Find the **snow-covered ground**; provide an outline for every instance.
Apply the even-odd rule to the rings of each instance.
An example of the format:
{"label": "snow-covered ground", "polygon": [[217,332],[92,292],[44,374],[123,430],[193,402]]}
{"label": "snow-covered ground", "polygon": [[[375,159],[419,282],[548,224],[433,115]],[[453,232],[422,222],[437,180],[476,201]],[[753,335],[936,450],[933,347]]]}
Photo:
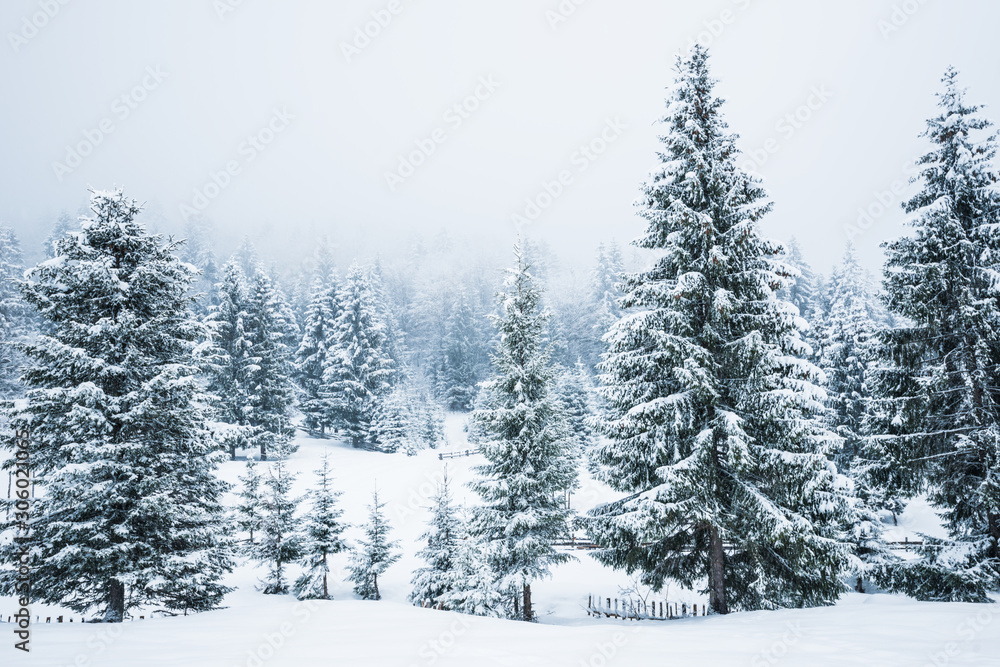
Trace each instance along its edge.
{"label": "snow-covered ground", "polygon": [[[254,589],[263,571],[252,565],[241,566],[228,580],[237,590],[226,598],[227,609],[181,618],[148,618],[115,626],[79,624],[79,614],[35,605],[31,611],[43,618],[62,613],[77,620],[72,624],[34,624],[31,656],[13,650],[12,626],[0,623],[0,665],[139,667],[143,665],[202,665],[216,667],[338,664],[391,666],[470,665],[641,665],[664,664],[729,665],[1000,665],[1000,606],[916,602],[899,596],[851,594],[831,608],[750,613],[659,622],[629,622],[590,618],[584,611],[588,594],[614,597],[631,584],[628,576],[602,567],[582,551],[577,561],[558,567],[552,578],[532,586],[541,621],[536,625],[471,617],[411,607],[406,601],[427,516],[426,505],[446,467],[459,502],[474,501],[466,487],[479,456],[440,461],[436,450],[409,457],[356,450],[341,441],[298,438],[299,449],[289,460],[289,469],[299,474],[295,492],[305,493],[321,454],[330,452],[346,520],[357,526],[365,520],[372,490],[377,486],[405,556],[380,579],[383,602],[356,601],[343,577],[347,556],[336,558],[331,584],[336,601],[300,603],[289,597],[264,596]],[[938,531],[936,518],[925,502],[914,502],[900,518],[889,539]],[[571,502],[582,512],[617,495],[605,486],[586,478]],[[449,415],[447,426],[449,443],[440,452],[466,449],[462,415]],[[699,595],[673,587],[654,597],[658,600],[704,604]],[[234,484],[246,464],[230,461],[220,469],[223,477]],[[0,600],[0,614],[13,606],[10,598]]]}

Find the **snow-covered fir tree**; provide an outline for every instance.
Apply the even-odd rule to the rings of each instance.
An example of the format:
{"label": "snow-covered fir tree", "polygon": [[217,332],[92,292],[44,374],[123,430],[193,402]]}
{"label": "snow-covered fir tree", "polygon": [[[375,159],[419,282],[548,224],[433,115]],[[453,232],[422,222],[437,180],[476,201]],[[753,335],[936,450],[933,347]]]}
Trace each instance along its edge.
{"label": "snow-covered fir tree", "polygon": [[476,316],[465,290],[459,290],[449,316],[445,324],[445,334],[442,342],[441,367],[438,376],[439,392],[448,409],[466,411],[471,409],[472,402],[476,394],[482,366],[483,346],[479,336],[480,331],[475,322]]}
{"label": "snow-covered fir tree", "polygon": [[453,566],[449,574],[442,583],[446,591],[439,598],[439,602],[445,609],[470,615],[493,617],[503,617],[509,612],[510,596],[500,589],[490,566],[484,557],[482,544],[466,534],[458,544]]}
{"label": "snow-covered fir tree", "polygon": [[253,243],[248,236],[244,236],[240,244],[229,261],[236,264],[247,278],[252,280],[255,275],[261,270],[259,258]]}
{"label": "snow-covered fir tree", "polygon": [[333,489],[332,472],[328,455],[324,454],[320,467],[315,473],[317,481],[307,495],[310,505],[304,520],[301,542],[301,549],[304,571],[295,583],[294,591],[298,599],[331,599],[329,589],[330,557],[347,550],[348,546],[342,535],[347,526],[341,519],[343,512],[338,506],[338,500],[342,493]]}
{"label": "snow-covered fir tree", "polygon": [[261,505],[262,511],[261,541],[255,545],[251,545],[254,558],[267,566],[267,575],[263,583],[263,594],[286,594],[289,589],[285,576],[285,568],[302,557],[303,539],[297,528],[296,512],[300,499],[292,496],[292,487],[296,478],[295,474],[288,471],[284,459],[279,459],[270,464],[268,475],[264,479],[264,491]]}
{"label": "snow-covered fir tree", "polygon": [[321,438],[326,436],[326,428],[330,425],[331,409],[323,376],[327,363],[327,343],[333,332],[339,309],[336,298],[337,280],[334,272],[324,280],[318,277],[314,280],[310,300],[303,319],[303,335],[295,356],[296,376],[301,392],[298,408],[304,418],[304,425],[313,433],[318,432]]}
{"label": "snow-covered fir tree", "polygon": [[552,544],[569,533],[570,510],[564,504],[564,493],[576,486],[576,470],[565,420],[553,391],[556,374],[543,339],[547,313],[540,308],[541,295],[519,246],[515,246],[516,267],[509,269],[503,292],[498,295],[501,314],[493,318],[501,339],[493,356],[494,374],[486,383],[485,407],[473,413],[482,437],[479,447],[488,462],[475,468],[479,478],[470,485],[482,499],[471,520],[470,531],[483,546],[485,558],[502,590],[512,593],[514,615],[529,621],[534,619],[530,583],[549,574],[551,566],[570,560],[571,556],[556,551]]}
{"label": "snow-covered fir tree", "polygon": [[354,552],[350,566],[348,579],[354,583],[354,592],[364,600],[380,600],[381,596],[378,585],[378,577],[399,559],[398,542],[389,538],[390,527],[384,513],[385,504],[379,500],[378,491],[373,492],[372,502],[369,506],[369,520],[363,527],[366,537],[360,540]]}
{"label": "snow-covered fir tree", "polygon": [[792,237],[789,241],[785,258],[786,264],[796,270],[797,274],[792,276],[789,280],[790,284],[781,292],[781,296],[798,308],[800,316],[808,322],[813,322],[822,311],[822,290],[821,279],[815,273],[803,257],[801,248],[796,238]]}
{"label": "snow-covered fir tree", "polygon": [[58,242],[72,232],[79,231],[79,223],[69,213],[64,211],[60,214],[47,237],[43,243],[43,251],[46,259],[51,259],[58,256]]}
{"label": "snow-covered fir tree", "polygon": [[240,485],[237,492],[236,514],[238,527],[247,534],[247,552],[253,553],[255,546],[255,534],[259,536],[263,526],[265,510],[264,505],[264,498],[263,479],[257,469],[257,462],[251,454],[247,459],[245,474],[239,477]]}
{"label": "snow-covered fir tree", "polygon": [[253,387],[251,376],[257,363],[247,329],[249,318],[248,290],[243,272],[236,263],[231,262],[223,268],[223,277],[216,290],[218,303],[213,307],[206,321],[212,331],[211,343],[201,355],[202,363],[209,377],[209,387],[218,400],[218,416],[224,423],[240,427],[228,430],[226,439],[231,458],[235,460],[237,447],[252,447],[260,429],[252,427],[250,410]]}
{"label": "snow-covered fir tree", "polygon": [[689,588],[705,583],[713,612],[830,604],[844,588],[839,578],[850,554],[841,532],[851,510],[845,482],[826,455],[837,440],[818,421],[824,395],[816,384],[820,371],[802,359],[807,349],[800,336],[795,308],[775,295],[788,285],[794,271],[780,262],[781,245],[761,238],[757,222],[772,208],[757,180],[737,166],[736,136],[728,131],[709,71],[707,50],[697,45],[676,63],[677,80],[669,98],[659,159],[637,205],[648,229],[634,244],[655,251],[660,258],[647,270],[624,277],[624,315],[608,335],[609,351],[601,366],[606,415],[595,423],[609,440],[598,452],[604,481],[631,497],[594,509],[589,525],[594,540],[607,547],[596,556],[607,565],[641,573],[643,583],[658,589],[668,577]]}
{"label": "snow-covered fir tree", "polygon": [[996,343],[1000,322],[997,275],[1000,268],[1000,195],[995,188],[1000,176],[993,165],[997,147],[991,123],[980,114],[980,107],[968,103],[954,68],[943,77],[944,91],[939,94],[939,113],[928,121],[924,136],[933,148],[917,162],[919,192],[904,205],[911,234],[884,245],[887,254],[883,284],[889,309],[909,322],[885,334],[881,366],[873,373],[878,405],[873,416],[867,456],[873,481],[892,492],[919,492],[926,486],[950,533],[949,541],[931,540],[920,561],[905,563],[891,572],[886,585],[926,600],[988,601],[987,592],[1000,588],[1000,348]]}
{"label": "snow-covered fir tree", "polygon": [[464,537],[464,527],[454,504],[449,487],[449,481],[446,468],[443,478],[431,500],[431,517],[427,531],[419,538],[425,541],[425,547],[416,554],[427,564],[415,570],[412,580],[413,589],[408,599],[419,606],[436,606],[440,604],[446,609],[450,609],[449,605],[444,602],[443,597],[450,592],[453,584],[460,542]]}
{"label": "snow-covered fir tree", "polygon": [[220,500],[228,486],[216,477],[217,455],[206,424],[206,405],[193,360],[193,348],[206,332],[190,312],[191,269],[175,257],[176,245],[149,234],[136,221],[140,206],[120,191],[92,193],[92,217],[82,220],[81,231],[57,241],[55,257],[32,269],[21,291],[45,323],[45,333],[25,346],[27,399],[9,414],[12,426],[31,433],[32,468],[39,491],[33,503],[28,534],[0,546],[0,590],[9,595],[15,580],[14,553],[22,546],[30,549],[34,601],[59,604],[79,612],[98,610],[105,621],[120,622],[137,605],[153,605],[173,613],[215,608],[228,590],[220,581],[232,567],[228,526]]}
{"label": "snow-covered fir tree", "polygon": [[829,283],[829,310],[817,327],[817,336],[820,368],[824,371],[830,427],[844,439],[834,458],[840,470],[848,472],[855,462],[864,433],[866,414],[870,401],[867,378],[877,350],[875,336],[885,323],[884,312],[871,278],[860,266],[853,245],[849,245],[841,264],[833,270]]}
{"label": "snow-covered fir tree", "polygon": [[185,225],[185,241],[179,258],[197,268],[198,273],[193,288],[196,294],[196,313],[201,316],[207,316],[211,307],[216,303],[215,287],[218,281],[219,264],[213,249],[211,223],[201,215],[189,217]]}
{"label": "snow-covered fir tree", "polygon": [[262,271],[257,271],[250,286],[243,323],[253,363],[247,366],[248,403],[245,407],[247,423],[256,428],[255,439],[263,460],[267,459],[269,451],[285,449],[293,434],[289,416],[293,398],[289,350],[285,342],[289,322],[283,317],[280,298],[269,276]]}
{"label": "snow-covered fir tree", "polygon": [[597,252],[597,261],[592,278],[593,322],[592,331],[594,343],[590,356],[587,362],[591,370],[595,369],[605,349],[603,337],[620,318],[621,310],[619,303],[621,296],[620,284],[624,270],[624,264],[620,248],[617,243],[612,242],[608,244],[599,244]]}
{"label": "snow-covered fir tree", "polygon": [[24,268],[20,245],[12,229],[8,227],[0,227],[0,398],[13,398],[20,395],[23,390],[19,377],[25,359],[17,345],[28,341],[33,329],[30,310],[16,285],[22,280]]}
{"label": "snow-covered fir tree", "polygon": [[350,437],[354,446],[370,441],[372,423],[382,399],[391,389],[396,374],[395,365],[387,349],[388,342],[385,323],[378,309],[380,298],[372,288],[368,272],[355,264],[349,270],[338,296],[341,311],[327,342],[327,364],[323,378],[331,408],[330,421]]}
{"label": "snow-covered fir tree", "polygon": [[555,389],[555,395],[566,420],[570,438],[577,452],[588,453],[596,442],[596,436],[590,424],[594,411],[592,399],[593,383],[584,363],[579,361],[573,370],[564,370],[558,377]]}

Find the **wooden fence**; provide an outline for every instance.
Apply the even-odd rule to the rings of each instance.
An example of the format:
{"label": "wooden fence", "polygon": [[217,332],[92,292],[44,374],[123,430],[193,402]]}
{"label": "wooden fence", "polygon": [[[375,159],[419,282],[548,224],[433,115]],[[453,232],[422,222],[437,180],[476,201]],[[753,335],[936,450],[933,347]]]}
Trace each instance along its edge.
{"label": "wooden fence", "polygon": [[587,614],[597,617],[614,618],[629,620],[652,620],[661,621],[694,616],[705,616],[707,612],[707,605],[694,604],[689,607],[686,603],[671,603],[665,600],[648,601],[626,598],[622,599],[589,595],[587,606]]}
{"label": "wooden fence", "polygon": [[469,449],[465,450],[450,452],[443,452],[439,453],[439,460],[453,459],[456,458],[470,456],[478,453],[478,450],[474,449]]}
{"label": "wooden fence", "polygon": [[[70,616],[65,616],[62,615],[54,617],[46,615],[44,623],[53,623],[51,622],[61,623],[65,622],[70,623],[74,623],[74,618]],[[0,616],[0,623],[12,623],[12,616],[8,615],[5,620],[4,616]],[[137,617],[131,616],[126,619],[128,621],[145,620],[144,614]],[[98,621],[93,619],[89,621],[81,617],[77,619],[79,623],[93,623]],[[36,619],[34,623],[38,624],[42,623],[40,615],[36,615]]]}
{"label": "wooden fence", "polygon": [[[597,550],[605,548],[605,547],[585,539],[571,537],[561,541],[553,543],[553,547],[570,548],[580,550]],[[890,550],[901,551],[908,551],[918,549],[927,546],[931,546],[938,547],[938,545],[927,545],[922,541],[910,541],[906,539],[903,541],[894,541],[885,543]],[[727,544],[724,548],[728,551],[733,550],[736,545],[731,545]],[[944,548],[949,545],[940,545],[940,548]],[[641,546],[651,546],[648,543]]]}

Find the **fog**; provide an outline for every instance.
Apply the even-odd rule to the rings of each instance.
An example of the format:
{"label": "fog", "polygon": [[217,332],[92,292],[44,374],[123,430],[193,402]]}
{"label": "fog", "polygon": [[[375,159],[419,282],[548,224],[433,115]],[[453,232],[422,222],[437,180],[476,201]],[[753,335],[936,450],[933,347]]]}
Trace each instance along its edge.
{"label": "fog", "polygon": [[[599,240],[631,241],[643,228],[631,205],[655,157],[657,128],[674,57],[696,39],[710,45],[730,127],[741,135],[747,165],[759,171],[776,204],[764,230],[779,239],[797,236],[809,263],[827,272],[851,235],[867,267],[880,266],[879,242],[902,233],[899,188],[909,176],[903,166],[926,147],[918,135],[934,109],[940,77],[949,63],[959,68],[972,101],[997,109],[1000,6],[984,1],[853,0],[818,3],[795,1],[509,0],[490,2],[409,0],[350,2],[235,0],[5,0],[0,10],[5,39],[0,64],[7,99],[0,109],[4,140],[0,220],[14,227],[32,260],[60,210],[76,213],[87,200],[87,189],[120,186],[147,205],[147,220],[162,232],[181,233],[185,215],[197,212],[214,221],[223,248],[248,235],[265,257],[288,261],[308,251],[325,234],[346,252],[382,252],[444,229],[492,246],[509,242],[521,226],[569,261],[589,262]],[[859,223],[859,208],[875,213]]]}

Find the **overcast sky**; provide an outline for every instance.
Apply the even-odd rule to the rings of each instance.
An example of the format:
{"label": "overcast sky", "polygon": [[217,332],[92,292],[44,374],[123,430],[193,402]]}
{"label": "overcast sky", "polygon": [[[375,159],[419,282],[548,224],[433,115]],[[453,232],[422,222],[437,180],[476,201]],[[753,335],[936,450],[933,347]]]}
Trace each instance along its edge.
{"label": "overcast sky", "polygon": [[[999,111],[1000,3],[977,0],[702,1],[560,0],[5,0],[0,4],[3,144],[0,219],[16,228],[30,252],[63,208],[76,213],[90,188],[125,187],[128,194],[147,203],[165,232],[182,228],[182,215],[202,209],[229,245],[245,234],[276,259],[306,252],[320,233],[349,246],[363,238],[394,243],[415,233],[432,234],[446,227],[493,243],[514,238],[513,214],[536,214],[528,227],[567,258],[588,258],[600,240],[631,241],[642,229],[631,204],[655,159],[657,127],[674,57],[698,37],[709,46],[728,120],[776,203],[764,231],[782,240],[797,235],[808,260],[824,272],[839,258],[850,231],[867,266],[880,266],[879,242],[903,232],[893,183],[907,180],[904,165],[927,146],[917,137],[934,108],[941,75],[949,63],[959,68],[972,100]],[[890,210],[857,224],[859,207],[878,211],[880,191]]]}

